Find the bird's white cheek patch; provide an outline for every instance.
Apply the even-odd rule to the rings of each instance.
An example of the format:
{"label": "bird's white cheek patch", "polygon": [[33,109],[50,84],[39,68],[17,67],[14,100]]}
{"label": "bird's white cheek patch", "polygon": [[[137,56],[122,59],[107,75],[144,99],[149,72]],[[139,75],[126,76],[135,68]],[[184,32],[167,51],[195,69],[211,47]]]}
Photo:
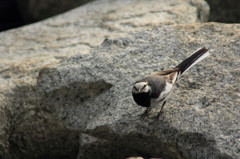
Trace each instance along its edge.
{"label": "bird's white cheek patch", "polygon": [[158,102],[164,99],[171,91],[173,87],[173,84],[167,82],[166,85],[165,90],[161,92],[161,93],[158,99],[157,100]]}

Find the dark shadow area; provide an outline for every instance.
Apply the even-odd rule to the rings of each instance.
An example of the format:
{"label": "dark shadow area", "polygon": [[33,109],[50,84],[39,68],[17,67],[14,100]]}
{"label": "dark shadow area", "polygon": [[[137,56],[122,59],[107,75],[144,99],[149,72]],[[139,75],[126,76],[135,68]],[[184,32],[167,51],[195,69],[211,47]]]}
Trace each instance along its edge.
{"label": "dark shadow area", "polygon": [[0,3],[0,31],[8,30],[9,29],[19,27],[23,25],[25,25],[24,24],[20,15],[20,12],[17,5],[17,0],[1,0]]}
{"label": "dark shadow area", "polygon": [[223,154],[218,150],[215,147],[216,144],[214,140],[208,138],[204,135],[199,133],[179,133],[176,129],[172,128],[166,129],[161,135],[165,136],[163,140],[156,136],[152,135],[145,135],[138,133],[134,132],[126,133],[117,133],[112,130],[107,126],[101,126],[92,130],[88,130],[83,133],[80,137],[80,151],[77,159],[94,159],[92,158],[104,159],[108,158],[121,159],[134,156],[141,156],[144,158],[156,158],[160,157],[166,159],[185,159],[200,158],[204,158],[208,156],[207,158],[232,159],[227,154]]}
{"label": "dark shadow area", "polygon": [[240,0],[206,0],[208,3],[210,7],[210,14],[209,21],[212,22],[232,23],[240,23]]}
{"label": "dark shadow area", "polygon": [[[76,159],[79,149],[79,130],[71,130],[67,128],[61,119],[57,116],[56,112],[53,111],[45,107],[44,99],[41,99],[38,94],[36,86],[27,85],[23,85],[12,89],[13,93],[9,95],[9,99],[11,102],[6,109],[9,109],[9,126],[6,130],[7,135],[5,139],[6,143],[2,149],[0,148],[0,158],[9,159],[24,159],[28,158],[35,159]],[[3,153],[2,150],[6,150]]]}
{"label": "dark shadow area", "polygon": [[0,31],[3,31],[15,28],[42,20],[62,13],[91,1],[91,0],[57,0],[59,1],[53,0],[46,0],[42,1],[28,0],[1,0],[0,3]]}

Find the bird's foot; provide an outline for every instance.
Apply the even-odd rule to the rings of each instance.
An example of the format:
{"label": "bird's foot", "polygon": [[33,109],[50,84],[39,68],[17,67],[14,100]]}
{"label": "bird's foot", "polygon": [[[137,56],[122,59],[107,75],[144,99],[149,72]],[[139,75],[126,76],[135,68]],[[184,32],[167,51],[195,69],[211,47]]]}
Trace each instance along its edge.
{"label": "bird's foot", "polygon": [[142,114],[137,116],[140,116],[140,119],[143,120],[147,117],[149,116],[148,111],[146,111]]}
{"label": "bird's foot", "polygon": [[157,116],[151,117],[151,119],[153,119],[157,121],[158,120],[159,122],[160,118],[160,117],[163,112],[164,111],[160,111]]}

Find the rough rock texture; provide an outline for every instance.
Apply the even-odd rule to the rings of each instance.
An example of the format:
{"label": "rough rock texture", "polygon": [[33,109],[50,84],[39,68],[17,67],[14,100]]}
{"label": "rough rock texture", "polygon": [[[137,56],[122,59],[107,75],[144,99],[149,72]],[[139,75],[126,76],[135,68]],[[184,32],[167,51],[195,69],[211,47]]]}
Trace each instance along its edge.
{"label": "rough rock texture", "polygon": [[[72,158],[76,158],[78,151],[79,144],[75,141],[79,139],[79,132],[73,130],[67,129],[65,125],[58,117],[55,110],[47,108],[46,106],[42,104],[43,98],[42,100],[38,94],[36,84],[36,80],[32,78],[31,81],[29,77],[21,77],[18,79],[13,79],[6,77],[9,81],[10,85],[5,85],[5,83],[0,84],[1,88],[0,93],[0,141],[0,158],[7,159],[14,159],[37,158],[59,158],[63,157]],[[13,73],[18,70],[12,69]]]}
{"label": "rough rock texture", "polygon": [[[191,159],[195,158],[202,159],[231,158],[235,159],[240,158],[240,111],[239,107],[240,103],[240,52],[240,25],[231,25],[216,23],[209,23],[205,24],[179,25],[166,26],[151,30],[131,33],[124,37],[112,39],[106,39],[101,46],[97,47],[89,54],[80,54],[69,58],[62,61],[54,67],[42,69],[38,78],[38,89],[47,104],[52,107],[56,107],[59,111],[59,117],[63,119],[68,127],[74,129],[81,128],[83,132],[80,138],[81,147],[78,158],[125,158],[131,156],[156,157],[171,159]],[[197,49],[204,46],[211,49],[209,57],[189,70],[177,84],[173,94],[166,104],[164,113],[158,121],[151,119],[139,120],[139,115],[146,109],[136,105],[132,99],[131,92],[133,82],[142,77],[160,70],[172,68]],[[152,110],[153,117],[160,110]]]}
{"label": "rough rock texture", "polygon": [[[166,2],[160,0],[156,1],[147,1],[142,0],[122,1],[100,0],[88,4],[56,17],[45,21],[20,28],[15,30],[11,30],[6,32],[2,32],[0,38],[0,66],[1,70],[5,70],[11,66],[16,67],[24,67],[25,70],[36,69],[44,65],[56,63],[62,58],[81,53],[81,54],[86,53],[92,48],[101,44],[104,38],[122,35],[128,31],[147,29],[154,27],[171,24],[180,24],[200,22],[206,22],[208,18],[209,10],[207,3],[201,0],[173,0]],[[27,66],[31,64],[31,68]]]}
{"label": "rough rock texture", "polygon": [[[208,18],[209,8],[206,2],[199,0],[173,0],[166,2],[160,0],[156,1],[140,1],[136,0],[126,1],[119,0],[115,1],[107,0],[102,0],[93,2],[61,15],[44,21],[10,31],[0,33],[0,137],[0,158],[76,158],[78,151],[78,131],[67,128],[61,119],[68,120],[69,116],[64,107],[71,107],[74,101],[77,103],[86,101],[109,90],[113,85],[100,78],[98,81],[86,79],[89,84],[85,86],[86,82],[72,81],[67,82],[61,85],[58,90],[54,88],[49,92],[57,94],[52,94],[52,102],[48,92],[44,93],[42,86],[47,84],[39,81],[39,85],[42,89],[38,92],[37,80],[37,76],[45,78],[50,70],[47,67],[51,68],[62,59],[78,54],[86,58],[93,55],[88,53],[90,49],[101,44],[104,38],[109,37],[116,37],[120,35],[125,35],[127,31],[147,29],[164,25],[186,23],[205,22]],[[85,127],[88,118],[93,118],[96,114],[89,114],[88,117],[82,112],[82,118],[72,115],[74,124],[68,124],[67,127],[79,129]],[[124,42],[119,44],[117,40],[115,43],[121,47],[126,47]],[[61,96],[61,94],[65,94],[64,98],[59,98],[57,102],[55,96]],[[76,125],[76,120],[84,123]],[[82,88],[86,90],[84,93],[81,92]],[[98,103],[105,103],[104,99]],[[99,113],[106,108],[102,107]],[[93,77],[90,72],[89,78]],[[65,93],[71,90],[68,95]],[[71,111],[75,111],[74,106]],[[84,109],[88,110],[88,106]],[[74,100],[69,101],[70,98]]]}

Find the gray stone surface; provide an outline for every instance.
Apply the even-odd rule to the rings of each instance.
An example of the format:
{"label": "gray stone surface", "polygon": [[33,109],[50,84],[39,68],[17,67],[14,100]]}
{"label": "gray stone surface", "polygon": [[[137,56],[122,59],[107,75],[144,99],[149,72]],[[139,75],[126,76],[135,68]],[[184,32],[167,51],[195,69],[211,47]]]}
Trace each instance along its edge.
{"label": "gray stone surface", "polygon": [[[118,1],[104,0],[99,0],[85,5],[66,13],[44,21],[12,30],[0,33],[0,137],[0,158],[59,158],[65,156],[68,158],[76,158],[78,151],[78,131],[68,128],[74,128],[78,129],[86,127],[88,118],[94,119],[96,114],[86,116],[83,112],[82,118],[79,118],[73,114],[72,124],[67,124],[68,129],[62,121],[70,121],[69,114],[63,114],[66,112],[65,107],[71,107],[74,112],[75,108],[71,106],[74,101],[77,103],[87,101],[94,97],[103,93],[112,88],[114,83],[109,83],[99,77],[99,81],[92,81],[90,90],[83,93],[78,91],[82,89],[89,89],[90,85],[81,84],[77,81],[70,81],[61,85],[57,91],[54,86],[50,92],[54,92],[57,94],[52,94],[52,102],[50,96],[46,97],[43,89],[38,92],[37,79],[40,69],[40,76],[45,78],[49,70],[46,68],[54,68],[56,63],[68,57],[80,54],[85,59],[93,55],[88,52],[93,48],[101,44],[104,38],[124,36],[129,31],[143,30],[170,24],[179,24],[201,22],[205,22],[208,18],[209,8],[206,2],[199,0],[172,0],[167,2],[159,0],[155,1],[134,0],[128,1],[116,0]],[[72,91],[63,98],[59,98],[57,102],[55,96],[63,94],[70,90]],[[100,109],[96,107],[96,111],[99,109],[99,113],[105,109],[108,103]],[[46,83],[39,82],[39,87],[43,88]],[[124,48],[125,44],[121,44],[116,41],[117,45]],[[105,103],[104,99],[98,103]],[[93,77],[90,72],[89,78]],[[88,110],[88,106],[84,109]],[[74,100],[69,101],[70,98]]]}
{"label": "gray stone surface", "polygon": [[[115,1],[107,0],[99,0],[85,5],[56,17],[34,24],[17,29],[0,33],[0,65],[1,71],[8,72],[7,70],[11,70],[9,74],[5,73],[4,76],[14,77],[18,78],[27,74],[31,74],[43,66],[54,64],[58,62],[62,59],[74,55],[88,53],[90,49],[101,44],[104,39],[110,37],[117,37],[124,34],[129,31],[133,31],[147,29],[164,25],[175,24],[186,24],[200,22],[206,22],[208,18],[209,10],[207,3],[201,0],[173,0],[166,2],[160,0],[156,1],[134,0],[119,0]],[[18,69],[18,73],[23,73],[18,76],[11,73],[13,68]],[[4,78],[0,78],[0,82],[8,82]]]}
{"label": "gray stone surface", "polygon": [[[101,46],[94,48],[90,54],[79,54],[62,61],[54,67],[43,69],[38,78],[38,91],[44,98],[45,102],[59,110],[59,117],[63,119],[68,127],[74,129],[80,129],[92,139],[91,141],[81,140],[80,144],[82,145],[78,158],[122,158],[132,156],[137,156],[170,158],[191,159],[196,158],[200,159],[231,158],[236,159],[240,157],[239,149],[240,145],[240,111],[239,107],[240,103],[240,59],[240,24],[231,25],[216,23],[198,24],[165,26],[153,30],[130,33],[126,36],[112,39],[106,39]],[[141,121],[138,116],[146,109],[136,105],[132,99],[131,92],[133,82],[149,74],[165,69],[172,68],[200,47],[209,48],[211,55],[206,59],[189,70],[179,81],[174,92],[166,104],[164,112],[159,121],[148,119]],[[160,110],[152,110],[153,117]]]}

